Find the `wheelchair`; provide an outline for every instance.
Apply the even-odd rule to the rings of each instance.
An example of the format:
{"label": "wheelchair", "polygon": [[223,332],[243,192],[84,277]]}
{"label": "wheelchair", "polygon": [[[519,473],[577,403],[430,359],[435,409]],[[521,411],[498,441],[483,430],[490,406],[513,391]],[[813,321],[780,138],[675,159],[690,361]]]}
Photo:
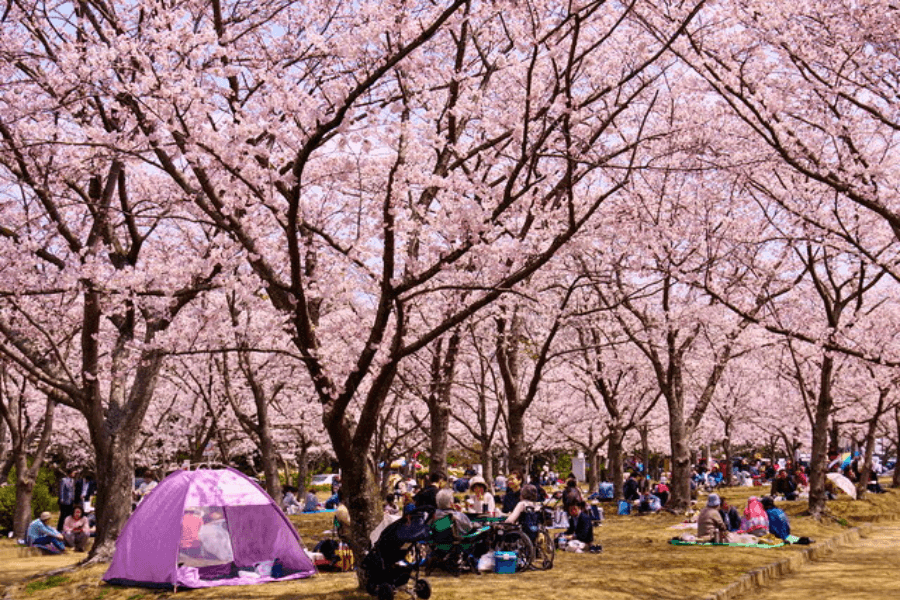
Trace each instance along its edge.
{"label": "wheelchair", "polygon": [[555,542],[547,526],[552,522],[552,509],[543,506],[539,511],[528,506],[519,517],[519,524],[523,532],[527,536],[533,547],[533,560],[529,566],[534,569],[547,570],[552,569],[555,556]]}
{"label": "wheelchair", "polygon": [[430,538],[427,542],[427,548],[425,566],[426,575],[430,574],[435,568],[440,568],[454,576],[466,571],[477,572],[477,559],[483,554],[491,550],[492,542],[492,527],[488,525],[476,526],[473,530],[464,535],[457,535],[452,516],[448,514],[435,519],[430,525],[431,533]]}

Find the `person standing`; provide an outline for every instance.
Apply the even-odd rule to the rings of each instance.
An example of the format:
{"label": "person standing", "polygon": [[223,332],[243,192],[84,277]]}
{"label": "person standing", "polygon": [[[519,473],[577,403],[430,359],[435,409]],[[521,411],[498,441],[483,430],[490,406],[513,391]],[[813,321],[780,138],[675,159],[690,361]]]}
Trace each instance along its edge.
{"label": "person standing", "polygon": [[65,519],[73,513],[75,502],[75,481],[76,471],[71,468],[64,476],[60,482],[59,489],[58,502],[60,513],[56,531],[62,530]]}

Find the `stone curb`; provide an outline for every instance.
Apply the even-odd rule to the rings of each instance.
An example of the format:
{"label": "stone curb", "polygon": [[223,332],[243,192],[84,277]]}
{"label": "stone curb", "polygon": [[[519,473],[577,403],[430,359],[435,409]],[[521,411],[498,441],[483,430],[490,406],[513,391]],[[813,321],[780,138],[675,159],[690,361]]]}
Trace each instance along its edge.
{"label": "stone curb", "polygon": [[[773,582],[801,569],[805,564],[829,554],[841,546],[858,541],[873,528],[873,523],[866,523],[848,530],[822,542],[818,542],[799,552],[795,552],[792,556],[753,570],[742,576],[738,580],[711,594],[703,597],[703,600],[731,600],[743,594],[755,591]],[[897,518],[893,516],[879,521],[891,521]]]}

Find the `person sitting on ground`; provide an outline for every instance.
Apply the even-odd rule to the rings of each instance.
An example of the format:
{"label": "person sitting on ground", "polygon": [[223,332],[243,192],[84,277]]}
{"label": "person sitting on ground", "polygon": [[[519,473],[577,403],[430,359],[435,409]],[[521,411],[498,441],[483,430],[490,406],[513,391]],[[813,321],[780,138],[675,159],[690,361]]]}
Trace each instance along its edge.
{"label": "person sitting on ground", "polygon": [[592,521],[585,509],[585,505],[583,501],[571,505],[568,510],[569,516],[569,526],[562,536],[565,540],[570,541],[575,540],[583,544],[593,552],[599,551],[599,546],[593,546],[594,536]]}
{"label": "person sitting on ground", "polygon": [[494,497],[487,489],[487,484],[483,477],[476,475],[470,479],[470,489],[472,493],[471,499],[473,512],[483,514],[494,514],[496,510],[496,506]]}
{"label": "person sitting on ground", "polygon": [[628,479],[625,481],[623,489],[623,496],[625,500],[631,502],[640,499],[640,483],[638,479],[639,476],[637,472],[633,471],[629,475]]}
{"label": "person sitting on ground", "polygon": [[207,517],[207,521],[201,526],[198,533],[198,537],[201,543],[202,553],[206,556],[212,557],[223,562],[230,562],[234,560],[233,548],[231,543],[231,539],[223,512],[219,508],[211,511]]}
{"label": "person sitting on ground", "polygon": [[662,507],[665,506],[669,498],[670,490],[667,484],[668,480],[666,476],[662,475],[658,483],[654,487],[654,494],[659,500]]}
{"label": "person sitting on ground", "polygon": [[[502,506],[502,512],[509,515],[516,507],[521,499],[521,488],[522,482],[520,474],[516,471],[511,471],[507,478],[507,490],[503,497]],[[536,487],[534,492],[537,492]]]}
{"label": "person sitting on ground", "polygon": [[716,488],[722,485],[724,477],[717,463],[712,464],[712,470],[708,473],[707,477],[708,485],[714,488]]}
{"label": "person sitting on ground", "polygon": [[887,492],[883,489],[878,480],[878,474],[875,466],[873,465],[869,473],[869,482],[867,488],[869,492],[880,494]]}
{"label": "person sitting on ground", "polygon": [[201,552],[201,544],[199,534],[201,528],[203,524],[202,511],[198,508],[186,508],[183,514],[181,538],[179,552],[187,556],[194,557],[199,557]]}
{"label": "person sitting on ground", "polygon": [[465,514],[454,508],[454,499],[453,490],[446,488],[438,491],[435,498],[437,506],[434,516],[435,521],[449,515],[453,521],[454,533],[454,537],[459,538],[471,531],[474,527],[470,520]]}
{"label": "person sitting on ground", "polygon": [[297,500],[295,494],[296,488],[289,486],[284,486],[283,489],[282,508],[286,515],[296,515],[304,509]]}
{"label": "person sitting on ground", "polygon": [[730,532],[735,532],[740,529],[741,517],[736,507],[729,505],[726,499],[720,496],[720,504],[719,511],[727,527]]}
{"label": "person sitting on ground", "polygon": [[728,529],[719,511],[720,504],[721,504],[718,494],[713,493],[708,496],[706,507],[701,512],[698,519],[698,529],[697,538],[702,541],[717,542],[726,542]]}
{"label": "person sitting on ground", "polygon": [[[536,486],[529,484],[521,488],[519,496],[520,500],[509,513],[505,521],[507,523],[517,523],[520,516],[527,508],[531,508],[536,511],[540,511],[542,506]],[[509,481],[512,481],[513,478],[511,474]]]}
{"label": "person sitting on ground", "polygon": [[773,498],[767,496],[762,499],[761,504],[765,511],[768,519],[768,530],[775,536],[783,540],[790,536],[790,525],[787,517],[783,510],[776,507]]}
{"label": "person sitting on ground", "polygon": [[428,484],[415,494],[414,498],[414,502],[417,508],[429,507],[433,509],[437,507],[435,498],[438,492],[443,486],[446,481],[444,474],[439,472],[434,472],[429,475],[428,480]]}
{"label": "person sitting on ground", "polygon": [[386,515],[395,516],[399,516],[399,509],[395,503],[395,494],[387,494],[385,498],[385,503],[383,507],[383,513]]}
{"label": "person sitting on ground", "polygon": [[338,489],[335,494],[336,498],[336,503],[333,524],[334,530],[339,539],[346,542],[350,536],[351,520],[348,508],[343,501],[343,489]]}
{"label": "person sitting on ground", "polygon": [[26,535],[26,545],[37,548],[48,554],[62,554],[65,550],[64,535],[48,524],[51,519],[51,514],[45,511],[40,514],[39,518],[30,523]]}
{"label": "person sitting on ground", "polygon": [[64,540],[67,546],[74,548],[76,552],[85,552],[88,543],[90,539],[91,528],[88,519],[83,513],[83,509],[81,505],[76,505],[73,510],[73,514],[69,516],[64,520],[63,529]]}
{"label": "person sitting on ground", "polygon": [[769,530],[768,518],[764,508],[756,496],[751,496],[745,509],[741,519],[739,532],[748,533],[760,537],[765,536]]}
{"label": "person sitting on ground", "polygon": [[614,485],[608,481],[604,480],[600,482],[598,487],[597,498],[602,501],[603,500],[612,500],[614,497]]}
{"label": "person sitting on ground", "polygon": [[797,486],[793,479],[789,478],[786,470],[780,469],[772,481],[770,492],[770,496],[782,496],[788,501],[796,500],[797,496]]}
{"label": "person sitting on ground", "polygon": [[307,513],[316,512],[319,510],[320,506],[319,500],[317,495],[314,489],[311,486],[307,491],[304,501],[303,512]]}
{"label": "person sitting on ground", "polygon": [[571,506],[579,503],[584,504],[584,499],[578,484],[577,480],[574,476],[567,479],[565,488],[562,497],[564,509],[568,512]]}
{"label": "person sitting on ground", "polygon": [[153,471],[148,468],[144,473],[143,478],[143,482],[135,492],[137,505],[139,505],[158,485],[157,477]]}
{"label": "person sitting on ground", "polygon": [[662,509],[662,505],[660,499],[648,491],[645,491],[641,496],[638,511],[641,514],[655,513]]}

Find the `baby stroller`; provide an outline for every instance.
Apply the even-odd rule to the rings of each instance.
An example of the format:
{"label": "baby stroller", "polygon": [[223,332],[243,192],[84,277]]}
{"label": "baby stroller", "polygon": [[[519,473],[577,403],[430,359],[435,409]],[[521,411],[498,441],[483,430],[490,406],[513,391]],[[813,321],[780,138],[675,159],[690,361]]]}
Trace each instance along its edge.
{"label": "baby stroller", "polygon": [[430,527],[426,524],[428,512],[413,510],[404,510],[404,516],[399,520],[386,527],[371,550],[366,554],[360,564],[360,575],[368,594],[382,600],[393,600],[396,590],[403,588],[410,596],[411,600],[427,600],[431,595],[430,584],[419,576],[419,568],[424,559],[422,555],[422,543],[430,538]]}

